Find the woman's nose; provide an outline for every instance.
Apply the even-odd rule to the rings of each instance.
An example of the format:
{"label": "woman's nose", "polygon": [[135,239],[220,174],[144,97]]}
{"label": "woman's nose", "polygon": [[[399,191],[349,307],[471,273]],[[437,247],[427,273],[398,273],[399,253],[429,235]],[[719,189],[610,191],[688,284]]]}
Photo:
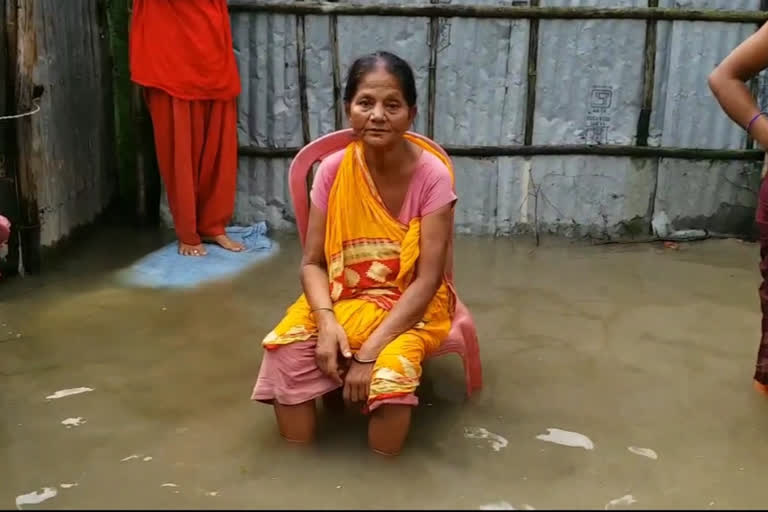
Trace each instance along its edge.
{"label": "woman's nose", "polygon": [[382,120],[384,117],[384,109],[382,105],[378,104],[374,106],[371,117],[375,120]]}

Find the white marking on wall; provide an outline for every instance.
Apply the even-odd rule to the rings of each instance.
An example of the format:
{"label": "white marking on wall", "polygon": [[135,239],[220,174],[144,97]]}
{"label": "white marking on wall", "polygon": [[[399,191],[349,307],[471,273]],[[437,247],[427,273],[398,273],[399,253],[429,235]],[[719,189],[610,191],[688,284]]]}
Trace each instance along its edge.
{"label": "white marking on wall", "polygon": [[529,192],[531,178],[530,174],[532,165],[530,158],[524,162],[521,171],[522,172],[521,179],[521,191],[520,222],[524,224],[528,224],[528,204],[530,196],[530,190]]}

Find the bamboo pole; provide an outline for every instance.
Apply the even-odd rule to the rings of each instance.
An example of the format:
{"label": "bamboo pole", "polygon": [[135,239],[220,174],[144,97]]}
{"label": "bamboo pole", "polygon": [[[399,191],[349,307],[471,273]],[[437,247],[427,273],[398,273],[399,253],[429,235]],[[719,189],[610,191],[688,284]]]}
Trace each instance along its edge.
{"label": "bamboo pole", "polygon": [[[657,46],[657,20],[648,20],[646,26],[643,69],[643,101],[637,128],[636,137],[636,144],[639,146],[647,146],[650,128],[650,119],[653,107],[655,83],[655,65]],[[649,7],[655,8],[658,4],[658,0],[648,0]]]}
{"label": "bamboo pole", "polygon": [[296,16],[297,59],[299,90],[299,99],[303,140],[305,144],[309,143],[311,138],[310,133],[310,125],[307,87],[306,56],[306,39],[305,16]]}
{"label": "bamboo pole", "polygon": [[428,79],[427,116],[426,136],[434,138],[434,131],[436,112],[436,106],[437,70],[437,66],[440,25],[440,18],[432,17],[429,22],[429,38],[428,42],[429,50]]}
{"label": "bamboo pole", "polygon": [[339,53],[338,32],[338,16],[332,15],[329,20],[329,32],[331,48],[332,69],[333,73],[333,100],[335,127],[339,131],[343,126],[343,109],[341,75],[340,77],[341,62]]}
{"label": "bamboo pole", "polygon": [[[8,250],[2,270],[2,275],[11,275],[17,272],[19,264],[19,247],[18,224],[19,220],[16,172],[17,165],[16,150],[16,125],[14,121],[0,121],[0,213],[10,220],[12,225],[10,237],[7,242]],[[15,108],[14,97],[14,82],[13,78],[15,71],[9,50],[15,47],[15,1],[3,0],[0,4],[0,115],[8,115]],[[14,22],[10,22],[10,16],[14,16]]]}
{"label": "bamboo pole", "polygon": [[[538,60],[539,28],[539,19],[531,19],[529,25],[529,37],[527,61],[526,103],[524,134],[524,144],[528,146],[532,146],[535,114]],[[531,5],[538,8],[539,0],[532,0]]]}
{"label": "bamboo pole", "polygon": [[[510,156],[573,155],[596,156],[619,156],[637,158],[662,158],[696,160],[721,160],[760,161],[763,157],[763,152],[758,150],[729,150],[619,145],[529,145],[491,146],[443,145],[444,149],[452,156],[487,158]],[[296,147],[274,148],[247,145],[239,147],[239,153],[243,156],[266,158],[290,158],[296,155],[301,148]]]}
{"label": "bamboo pole", "polygon": [[413,17],[439,17],[557,19],[622,19],[682,21],[713,21],[737,23],[761,23],[768,20],[768,13],[756,11],[646,7],[630,8],[565,7],[503,6],[443,4],[410,4],[405,1],[400,4],[371,4],[337,3],[318,1],[274,3],[269,0],[229,0],[228,4],[231,11],[263,12],[298,15],[343,15],[362,16],[367,15]]}
{"label": "bamboo pole", "polygon": [[[43,168],[40,145],[39,121],[33,116],[16,120],[17,178],[16,182],[19,201],[19,228],[22,265],[25,272],[33,274],[39,273],[41,265],[41,228],[37,194],[38,174]],[[14,101],[16,113],[30,111],[43,92],[41,88],[35,86],[33,77],[37,53],[37,40],[35,26],[35,14],[36,0],[14,0],[10,3],[15,5],[15,20],[9,19],[9,26],[16,22],[11,39],[15,46],[9,44],[9,56],[13,65]]]}

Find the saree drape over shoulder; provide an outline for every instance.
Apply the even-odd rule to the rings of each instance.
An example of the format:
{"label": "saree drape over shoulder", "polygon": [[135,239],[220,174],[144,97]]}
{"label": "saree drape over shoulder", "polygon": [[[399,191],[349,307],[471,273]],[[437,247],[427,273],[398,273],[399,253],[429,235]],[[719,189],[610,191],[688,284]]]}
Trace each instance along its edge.
{"label": "saree drape over shoulder", "polygon": [[[325,249],[330,293],[336,318],[345,330],[352,350],[356,352],[380,324],[415,278],[420,249],[421,218],[413,218],[407,225],[396,219],[385,206],[366,166],[361,142],[353,142],[346,149],[329,195],[325,240]],[[380,354],[374,366],[367,405],[370,410],[384,402],[413,403],[406,398],[412,397],[421,377],[421,364],[425,356],[436,349],[449,333],[455,307],[455,296],[452,285],[445,272],[442,284],[430,302],[421,321],[392,341]],[[316,340],[317,329],[306,298],[303,294],[288,309],[284,318],[262,341],[268,352],[278,352],[290,345]],[[438,157],[449,174],[453,186],[454,178],[451,162],[427,144],[409,136],[410,141]],[[258,381],[253,398],[259,400],[267,397],[260,396]]]}

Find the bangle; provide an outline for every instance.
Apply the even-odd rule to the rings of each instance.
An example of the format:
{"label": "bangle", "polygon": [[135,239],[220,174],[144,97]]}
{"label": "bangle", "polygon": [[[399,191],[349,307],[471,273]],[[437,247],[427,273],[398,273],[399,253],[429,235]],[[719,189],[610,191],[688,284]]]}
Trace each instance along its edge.
{"label": "bangle", "polygon": [[333,313],[334,313],[334,310],[331,308],[322,307],[320,308],[313,309],[309,312],[312,314],[313,314],[318,311],[327,311]]}
{"label": "bangle", "polygon": [[759,117],[764,115],[768,115],[768,113],[764,112],[765,111],[760,111],[751,119],[746,128],[746,132],[749,133],[751,129],[752,125]]}
{"label": "bangle", "polygon": [[354,361],[360,364],[368,364],[375,363],[377,359],[378,358],[375,358],[371,360],[362,360],[359,358],[357,353],[354,353],[352,357]]}

